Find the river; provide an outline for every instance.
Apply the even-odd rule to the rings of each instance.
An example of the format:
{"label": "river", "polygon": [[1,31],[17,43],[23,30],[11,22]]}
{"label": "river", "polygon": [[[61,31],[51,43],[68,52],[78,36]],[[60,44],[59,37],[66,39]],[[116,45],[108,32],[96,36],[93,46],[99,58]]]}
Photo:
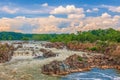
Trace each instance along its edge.
{"label": "river", "polygon": [[114,69],[105,69],[105,70],[97,68],[93,68],[92,70],[85,72],[72,73],[61,78],[61,80],[120,80],[120,76],[119,72]]}
{"label": "river", "polygon": [[[54,60],[58,60],[61,61],[65,59],[71,55],[76,54],[80,55],[85,54],[86,54],[85,52],[73,51],[72,51],[65,49],[45,48],[51,50],[56,53],[59,53],[59,56],[43,59],[33,59],[32,57],[26,56],[28,57],[24,56],[21,56],[13,57],[11,61],[5,63],[1,63],[0,66],[0,80],[12,80],[10,79],[15,80],[120,80],[120,75],[116,70],[112,69],[107,69],[103,70],[96,68],[92,69],[91,71],[83,72],[74,73],[67,75],[63,77],[56,77],[45,75],[41,73],[41,66],[43,66],[43,65],[48,63]],[[45,47],[42,47],[40,44],[40,48],[43,48]],[[36,44],[38,44],[37,42]]]}

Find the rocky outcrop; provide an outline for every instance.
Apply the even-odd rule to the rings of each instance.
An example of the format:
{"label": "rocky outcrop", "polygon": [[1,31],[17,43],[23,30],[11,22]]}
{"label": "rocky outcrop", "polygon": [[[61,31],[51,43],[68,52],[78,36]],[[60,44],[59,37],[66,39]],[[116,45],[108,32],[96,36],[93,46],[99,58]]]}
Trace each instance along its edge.
{"label": "rocky outcrop", "polygon": [[61,42],[56,42],[52,43],[47,43],[42,46],[45,46],[47,48],[52,48],[63,49],[65,46],[65,44]]}
{"label": "rocky outcrop", "polygon": [[75,54],[75,55],[70,56],[70,57],[63,61],[54,61],[49,64],[43,66],[42,69],[42,73],[50,75],[63,75],[68,74],[72,72],[76,72],[77,70],[80,71],[83,69],[85,72],[85,70],[89,70],[90,69],[86,67],[89,65],[85,65],[87,64],[83,62],[80,56],[79,56]]}
{"label": "rocky outcrop", "polygon": [[39,50],[42,52],[43,52],[43,57],[45,58],[52,57],[56,57],[54,56],[58,55],[50,50],[47,50],[42,48],[42,49]]}
{"label": "rocky outcrop", "polygon": [[7,44],[0,44],[0,63],[3,63],[10,60],[12,58],[14,47]]}
{"label": "rocky outcrop", "polygon": [[49,75],[64,75],[75,72],[86,71],[96,67],[104,69],[111,68],[113,68],[120,69],[120,63],[119,61],[117,62],[111,57],[103,55],[95,55],[91,57],[84,56],[84,57],[79,56],[75,54],[69,57],[63,61],[52,61],[51,63],[47,64],[42,67],[42,73]]}
{"label": "rocky outcrop", "polygon": [[[74,42],[71,42],[67,43],[66,47],[67,45],[67,49],[72,50],[79,51],[83,51],[87,52],[89,47],[90,48],[91,48],[95,46],[95,44],[93,43],[86,43]],[[90,50],[89,51],[90,53]]]}

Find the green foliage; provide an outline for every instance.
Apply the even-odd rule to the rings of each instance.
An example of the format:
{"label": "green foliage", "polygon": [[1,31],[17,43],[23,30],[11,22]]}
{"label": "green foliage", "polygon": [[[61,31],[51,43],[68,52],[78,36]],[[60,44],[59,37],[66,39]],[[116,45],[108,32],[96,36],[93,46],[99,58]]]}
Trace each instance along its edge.
{"label": "green foliage", "polygon": [[97,51],[99,49],[96,47],[91,47],[93,48],[89,48],[89,50],[93,51]]}
{"label": "green foliage", "polygon": [[100,29],[96,30],[85,31],[83,32],[79,32],[75,35],[76,34],[60,34],[57,36],[53,38],[52,39],[51,41],[57,42],[58,41],[67,43],[68,42],[72,41],[87,42],[95,42],[99,40],[100,41],[104,41],[102,42],[106,41],[115,42],[120,42],[120,31],[117,31],[111,28],[110,29],[106,29],[104,30]]}
{"label": "green foliage", "polygon": [[30,39],[34,40],[43,41],[49,41],[53,39],[51,38],[55,38],[55,37],[59,35],[57,34],[32,34],[32,38]]}
{"label": "green foliage", "polygon": [[79,61],[83,61],[83,58],[79,56],[78,59]]}
{"label": "green foliage", "polygon": [[12,32],[0,32],[0,40],[24,40],[25,38],[29,39],[32,38],[32,34],[25,34]]}
{"label": "green foliage", "polygon": [[23,37],[22,40],[26,40],[25,41],[30,39],[27,37]]}
{"label": "green foliage", "polygon": [[100,44],[98,45],[107,46],[107,44],[105,43],[101,43],[106,41],[111,42],[120,42],[120,31],[115,30],[111,28],[109,29],[101,30],[103,29],[93,30],[81,32],[80,31],[76,33],[78,34],[26,34],[11,32],[0,32],[0,40],[34,40],[45,41],[58,42],[62,42],[67,43],[72,41],[85,42],[92,42],[90,43],[95,42],[102,41],[98,43]]}

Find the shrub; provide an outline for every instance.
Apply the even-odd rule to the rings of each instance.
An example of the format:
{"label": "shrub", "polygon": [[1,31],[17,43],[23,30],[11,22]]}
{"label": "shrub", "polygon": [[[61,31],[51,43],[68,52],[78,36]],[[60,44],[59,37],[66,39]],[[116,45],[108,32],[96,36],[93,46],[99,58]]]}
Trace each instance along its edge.
{"label": "shrub", "polygon": [[93,51],[97,51],[99,49],[95,46],[89,49],[89,50]]}
{"label": "shrub", "polygon": [[78,59],[79,61],[83,61],[82,57],[78,57]]}

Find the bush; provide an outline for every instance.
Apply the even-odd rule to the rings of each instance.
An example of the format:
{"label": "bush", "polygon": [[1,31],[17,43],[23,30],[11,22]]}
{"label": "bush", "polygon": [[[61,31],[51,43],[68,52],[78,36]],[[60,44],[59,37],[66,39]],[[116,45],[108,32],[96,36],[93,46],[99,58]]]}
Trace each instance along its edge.
{"label": "bush", "polygon": [[97,47],[93,47],[88,50],[94,51],[97,51],[99,49]]}
{"label": "bush", "polygon": [[78,59],[79,61],[83,61],[82,57],[78,57]]}

